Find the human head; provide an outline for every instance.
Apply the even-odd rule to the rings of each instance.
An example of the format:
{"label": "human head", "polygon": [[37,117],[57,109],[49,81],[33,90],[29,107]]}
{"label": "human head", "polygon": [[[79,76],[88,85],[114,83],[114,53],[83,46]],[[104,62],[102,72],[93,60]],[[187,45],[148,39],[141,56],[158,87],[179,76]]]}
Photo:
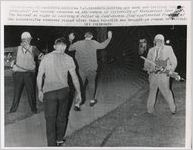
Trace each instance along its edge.
{"label": "human head", "polygon": [[92,39],[93,38],[93,34],[90,32],[86,32],[84,36],[86,39]]}
{"label": "human head", "polygon": [[165,41],[165,39],[163,35],[161,34],[157,34],[154,38],[154,44],[159,47],[164,45]]}
{"label": "human head", "polygon": [[30,44],[30,43],[32,39],[32,37],[30,33],[28,32],[23,32],[21,35],[21,41],[26,44]]}
{"label": "human head", "polygon": [[75,38],[75,34],[74,33],[70,33],[69,35],[69,39],[72,40],[76,39]]}
{"label": "human head", "polygon": [[54,45],[54,49],[58,51],[64,52],[67,46],[65,38],[58,38],[57,40],[56,38]]}

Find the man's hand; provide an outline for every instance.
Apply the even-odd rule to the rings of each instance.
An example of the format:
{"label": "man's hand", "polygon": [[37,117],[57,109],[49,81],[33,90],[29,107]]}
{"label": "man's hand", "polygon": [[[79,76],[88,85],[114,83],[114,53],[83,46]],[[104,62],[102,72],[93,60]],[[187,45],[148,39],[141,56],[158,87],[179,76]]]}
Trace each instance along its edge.
{"label": "man's hand", "polygon": [[43,102],[43,97],[44,95],[42,91],[39,91],[39,95],[38,95],[40,103],[41,102]]}
{"label": "man's hand", "polygon": [[81,105],[80,104],[82,101],[81,93],[76,93],[75,98],[75,104]]}
{"label": "man's hand", "polygon": [[14,68],[13,67],[15,63],[15,60],[12,60],[10,63],[10,67]]}
{"label": "man's hand", "polygon": [[14,72],[16,72],[17,68],[17,66],[15,65],[13,65],[12,70]]}
{"label": "man's hand", "polygon": [[154,71],[157,72],[161,71],[162,72],[165,70],[161,67],[157,66],[156,65]]}
{"label": "man's hand", "polygon": [[70,33],[69,36],[69,41],[72,42],[75,38],[75,37],[74,33]]}
{"label": "man's hand", "polygon": [[[76,91],[75,96],[75,103],[74,110],[76,111],[80,111],[80,105],[82,101],[80,89],[80,86],[78,76],[77,76],[75,68],[70,70],[69,71],[72,78],[73,83]],[[73,61],[72,63],[74,63]]]}
{"label": "man's hand", "polygon": [[45,55],[42,53],[40,53],[39,57],[38,55],[38,60],[42,60],[43,59]]}
{"label": "man's hand", "polygon": [[170,77],[173,73],[171,70],[168,70],[168,74]]}
{"label": "man's hand", "polygon": [[108,31],[108,38],[111,39],[112,37],[112,31]]}
{"label": "man's hand", "polygon": [[80,105],[82,101],[81,94],[79,92],[77,95],[76,93],[75,99],[74,110],[77,111],[81,111],[80,106]]}

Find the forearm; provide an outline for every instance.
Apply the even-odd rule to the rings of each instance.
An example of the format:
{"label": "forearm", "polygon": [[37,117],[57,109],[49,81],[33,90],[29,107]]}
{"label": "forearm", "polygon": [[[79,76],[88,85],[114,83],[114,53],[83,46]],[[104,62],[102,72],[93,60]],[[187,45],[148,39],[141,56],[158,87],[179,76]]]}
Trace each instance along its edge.
{"label": "forearm", "polygon": [[13,47],[15,48],[12,48],[13,53],[12,54],[12,59],[11,57],[10,61],[15,63],[16,61],[17,55],[18,47]]}
{"label": "forearm", "polygon": [[174,71],[175,71],[175,70],[177,66],[177,60],[175,56],[174,56],[170,58],[170,62],[168,66],[167,64],[167,68],[166,66],[167,70]]}
{"label": "forearm", "polygon": [[110,38],[106,39],[104,42],[100,43],[100,44],[98,48],[99,49],[103,49],[107,47],[111,40]]}
{"label": "forearm", "polygon": [[42,77],[43,76],[39,75],[37,77],[37,83],[38,91],[43,91],[42,86]]}
{"label": "forearm", "polygon": [[33,46],[33,50],[34,56],[38,58],[38,60],[42,60],[44,56],[44,52],[43,54],[36,46]]}
{"label": "forearm", "polygon": [[15,65],[16,61],[16,57],[12,57],[10,61],[11,63],[10,62],[10,67],[13,67]]}
{"label": "forearm", "polygon": [[69,72],[72,78],[72,81],[75,88],[76,92],[80,94],[80,85],[78,77],[76,73],[75,69],[71,70]]}
{"label": "forearm", "polygon": [[76,48],[74,44],[71,44],[69,47],[68,51],[75,51],[76,49]]}
{"label": "forearm", "polygon": [[175,70],[177,66],[177,59],[175,57],[174,60],[172,64],[171,70],[174,71],[175,71]]}
{"label": "forearm", "polygon": [[80,84],[77,76],[73,76],[75,77],[72,77],[72,79],[76,92],[80,94]]}
{"label": "forearm", "polygon": [[170,49],[168,56],[169,56],[169,65],[166,67],[171,71],[175,71],[175,70],[177,66],[177,59],[173,50],[171,46]]}

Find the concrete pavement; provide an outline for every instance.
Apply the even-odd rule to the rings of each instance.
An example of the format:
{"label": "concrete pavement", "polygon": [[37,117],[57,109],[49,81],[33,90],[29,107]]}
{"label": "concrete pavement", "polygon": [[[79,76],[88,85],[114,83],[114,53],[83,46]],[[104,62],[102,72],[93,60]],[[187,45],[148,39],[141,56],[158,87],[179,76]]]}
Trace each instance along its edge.
{"label": "concrete pavement", "polygon": [[[113,110],[136,94],[143,86],[147,84],[145,80],[136,74],[132,70],[128,72],[127,69],[123,67],[123,65],[118,66],[112,65],[111,68],[107,67],[102,73],[101,78],[99,82],[98,88],[97,95],[99,102],[94,107],[90,107],[87,101],[82,107],[82,112],[76,112],[72,109],[70,113],[68,126],[67,131],[67,136],[71,135],[71,134],[80,129],[86,125],[88,125],[95,120],[103,116],[109,112]],[[12,124],[5,125],[5,147],[39,147],[46,146],[45,122],[43,111],[41,113],[34,115],[23,120],[18,121]],[[132,68],[135,69],[137,68]]]}
{"label": "concrete pavement", "polygon": [[126,101],[121,105],[114,110],[102,117],[96,120],[92,123],[75,132],[67,138],[66,145],[68,147],[126,147],[151,147],[153,148],[158,147],[164,149],[167,147],[170,148],[174,147],[183,148],[185,145],[185,83],[181,82],[175,82],[173,85],[173,90],[176,103],[178,110],[176,114],[174,115],[171,114],[167,103],[160,93],[158,97],[156,105],[156,111],[152,114],[148,114],[146,111],[146,102],[148,94],[148,89],[144,89],[139,92],[134,96]]}
{"label": "concrete pavement", "polygon": [[[146,103],[148,91],[147,76],[142,72],[136,72],[131,70],[137,70],[137,68],[132,67],[128,69],[121,65],[113,65],[110,67],[106,67],[102,73],[97,94],[99,101],[94,107],[90,107],[87,101],[82,107],[82,112],[76,112],[72,109],[70,113],[67,131],[67,137],[66,146],[73,147],[89,147],[94,146],[101,147],[115,147],[119,146],[137,147],[143,146],[144,147],[184,147],[185,141],[185,93],[186,89],[185,82],[174,82],[173,87],[174,96],[176,100],[178,111],[176,115],[171,115],[167,103],[159,93],[156,108],[156,112],[152,115],[146,114]],[[10,147],[42,147],[46,146],[45,121],[43,112],[40,113],[27,118],[5,126],[5,146]]]}

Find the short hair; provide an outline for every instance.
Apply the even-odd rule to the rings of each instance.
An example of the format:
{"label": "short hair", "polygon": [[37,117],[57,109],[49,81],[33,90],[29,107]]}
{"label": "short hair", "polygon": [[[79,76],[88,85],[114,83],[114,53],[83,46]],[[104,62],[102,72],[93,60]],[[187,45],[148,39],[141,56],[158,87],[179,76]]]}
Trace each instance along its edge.
{"label": "short hair", "polygon": [[55,45],[60,44],[65,44],[66,46],[67,42],[66,39],[63,37],[56,39],[54,43]]}
{"label": "short hair", "polygon": [[86,32],[84,36],[86,38],[92,37],[93,35],[94,34],[90,32]]}
{"label": "short hair", "polygon": [[164,41],[165,39],[163,35],[162,34],[158,34],[154,37],[154,41],[159,40],[160,40]]}
{"label": "short hair", "polygon": [[30,33],[28,32],[24,32],[21,34],[21,38],[22,40],[25,39],[32,39],[32,37]]}

